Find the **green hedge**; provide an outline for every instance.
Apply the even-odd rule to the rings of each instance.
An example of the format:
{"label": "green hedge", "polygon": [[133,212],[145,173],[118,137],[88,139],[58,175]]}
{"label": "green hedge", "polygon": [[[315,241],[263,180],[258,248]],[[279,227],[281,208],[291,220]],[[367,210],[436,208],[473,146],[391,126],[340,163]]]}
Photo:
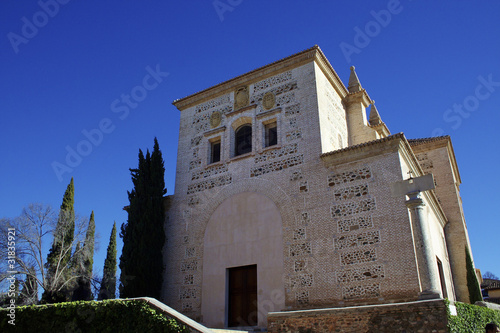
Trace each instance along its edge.
{"label": "green hedge", "polygon": [[108,300],[103,302],[89,301],[84,301],[24,307],[15,308],[15,326],[9,324],[8,310],[4,309],[0,310],[0,332],[48,332],[52,333],[105,332],[179,332],[186,333],[190,330],[173,319],[168,318],[146,302],[141,300]]}
{"label": "green hedge", "polygon": [[483,333],[485,332],[484,328],[487,323],[494,322],[498,324],[500,323],[500,311],[491,309],[484,307],[463,303],[456,302],[455,304],[457,311],[457,316],[451,316],[448,311],[448,320],[449,318],[448,327],[450,333],[461,333],[465,332],[472,333]]}

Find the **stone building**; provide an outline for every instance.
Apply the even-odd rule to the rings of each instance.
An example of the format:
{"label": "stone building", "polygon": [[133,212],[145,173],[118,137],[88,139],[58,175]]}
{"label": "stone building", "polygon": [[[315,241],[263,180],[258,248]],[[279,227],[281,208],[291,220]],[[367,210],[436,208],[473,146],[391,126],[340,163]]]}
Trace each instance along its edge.
{"label": "stone building", "polygon": [[[469,245],[459,191],[460,177],[449,136],[408,140],[403,133],[391,134],[353,68],[346,88],[318,46],[306,50],[176,101],[172,103],[181,111],[175,193],[167,199],[168,210],[166,223],[167,243],[164,250],[166,269],[163,297],[167,304],[210,327],[254,326],[267,327],[267,313],[289,310],[346,307],[357,305],[394,303],[439,298],[468,302],[465,263],[465,247]],[[425,174],[433,174],[435,189],[397,195],[391,190],[395,184],[411,184]]]}

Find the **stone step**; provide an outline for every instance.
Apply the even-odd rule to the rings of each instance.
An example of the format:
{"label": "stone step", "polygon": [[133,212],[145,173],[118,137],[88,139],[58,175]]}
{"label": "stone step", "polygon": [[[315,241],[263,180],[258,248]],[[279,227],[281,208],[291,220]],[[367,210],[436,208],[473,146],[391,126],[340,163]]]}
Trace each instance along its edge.
{"label": "stone step", "polygon": [[222,329],[216,329],[212,328],[209,330],[211,330],[215,333],[252,333],[259,332],[266,333],[267,331],[266,329],[262,329],[258,328],[256,329],[252,328],[246,329],[247,328]]}

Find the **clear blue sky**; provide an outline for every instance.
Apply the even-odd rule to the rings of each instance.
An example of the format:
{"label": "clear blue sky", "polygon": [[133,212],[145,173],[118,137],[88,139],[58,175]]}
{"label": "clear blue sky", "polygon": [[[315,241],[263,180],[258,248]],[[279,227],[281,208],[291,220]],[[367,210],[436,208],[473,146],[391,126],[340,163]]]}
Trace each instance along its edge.
{"label": "clear blue sky", "polygon": [[[127,191],[132,188],[129,168],[136,167],[138,150],[152,149],[154,136],[158,138],[165,160],[167,193],[173,195],[179,115],[172,101],[318,44],[344,82],[348,80],[350,66],[354,65],[363,86],[376,102],[379,112],[392,133],[404,132],[409,139],[449,134],[452,139],[463,183],[460,188],[476,267],[500,275],[498,252],[500,221],[497,213],[499,180],[498,129],[500,122],[500,2],[496,1],[324,1],[197,0],[185,1],[103,1],[59,0],[23,1],[5,0],[0,3],[0,143],[0,217],[15,217],[31,202],[43,202],[58,208],[71,177],[75,178],[75,210],[86,217],[94,209],[100,246],[94,261],[94,271],[101,271],[113,220],[119,225],[128,218],[122,207],[128,204]],[[81,152],[81,161],[73,156],[67,162],[68,149]],[[86,143],[85,131],[93,134],[94,143]],[[143,80],[149,72],[159,72],[154,79]],[[102,138],[93,130],[101,127]],[[126,101],[131,94],[137,99]]]}

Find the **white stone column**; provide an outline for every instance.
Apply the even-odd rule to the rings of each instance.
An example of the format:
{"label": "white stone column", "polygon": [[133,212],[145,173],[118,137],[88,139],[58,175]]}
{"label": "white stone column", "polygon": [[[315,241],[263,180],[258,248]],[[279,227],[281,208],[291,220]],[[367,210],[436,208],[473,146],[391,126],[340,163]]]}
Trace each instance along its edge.
{"label": "white stone column", "polygon": [[432,246],[432,240],[427,219],[424,216],[423,211],[424,203],[420,196],[420,192],[414,192],[407,194],[409,198],[405,203],[408,208],[409,208],[414,225],[418,226],[419,230],[418,240],[416,248],[422,292],[419,295],[419,299],[432,299],[441,298],[439,273],[438,273],[436,260]]}

